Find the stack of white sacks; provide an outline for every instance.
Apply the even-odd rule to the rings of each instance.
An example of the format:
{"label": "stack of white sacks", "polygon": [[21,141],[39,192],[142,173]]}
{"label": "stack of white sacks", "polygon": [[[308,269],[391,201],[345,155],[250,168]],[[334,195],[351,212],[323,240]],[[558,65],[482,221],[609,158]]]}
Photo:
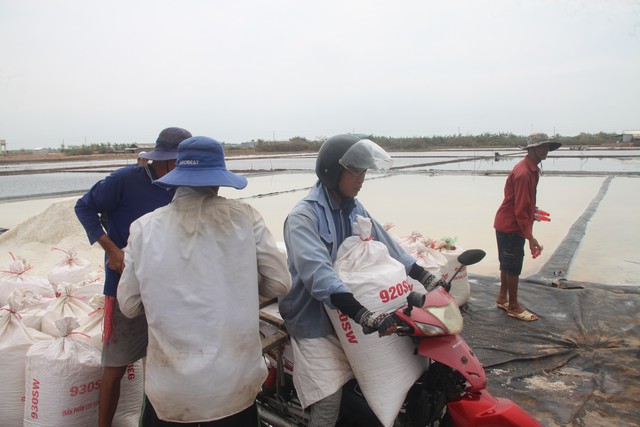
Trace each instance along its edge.
{"label": "stack of white sacks", "polygon": [[[84,427],[97,426],[98,412],[98,397],[102,373],[101,361],[104,296],[102,295],[103,273],[77,254],[76,250],[53,248],[63,254],[59,263],[51,267],[46,278],[30,274],[31,268],[26,260],[13,256],[8,269],[0,268],[0,351],[3,358],[0,375],[0,418],[2,425],[35,427],[54,426]],[[144,390],[142,360],[127,368],[122,384],[120,401],[113,425],[117,427],[133,427],[138,425]]]}
{"label": "stack of white sacks", "polygon": [[[437,277],[442,277],[447,281],[455,274],[456,270],[460,265],[457,261],[457,257],[464,251],[461,247],[455,245],[455,239],[446,237],[439,240],[425,237],[419,232],[413,232],[408,236],[404,236],[396,239],[401,246],[408,252],[417,259],[418,264]],[[470,286],[466,268],[462,268],[455,277],[451,283],[450,293],[460,307],[470,299]],[[419,289],[421,288],[420,283],[408,277],[409,282]]]}

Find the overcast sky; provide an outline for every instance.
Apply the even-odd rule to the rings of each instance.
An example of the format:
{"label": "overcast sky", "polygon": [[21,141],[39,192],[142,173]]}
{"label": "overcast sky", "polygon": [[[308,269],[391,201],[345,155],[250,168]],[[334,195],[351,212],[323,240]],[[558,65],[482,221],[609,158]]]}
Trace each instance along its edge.
{"label": "overcast sky", "polygon": [[320,0],[182,0],[178,1],[0,0],[0,139],[6,139],[8,149],[79,145],[85,143],[150,143],[164,127],[178,126],[232,144],[254,139],[285,140],[298,135],[312,139],[350,132],[389,136],[421,136],[510,132],[521,136],[536,132],[567,135],[640,129],[640,0],[512,0],[508,1],[450,0]]}

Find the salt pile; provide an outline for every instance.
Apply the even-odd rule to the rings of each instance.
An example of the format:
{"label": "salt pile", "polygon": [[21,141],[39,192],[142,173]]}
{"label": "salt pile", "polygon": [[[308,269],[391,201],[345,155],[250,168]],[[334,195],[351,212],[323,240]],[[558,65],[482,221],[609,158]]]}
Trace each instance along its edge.
{"label": "salt pile", "polygon": [[104,261],[104,253],[101,247],[97,244],[90,246],[86,233],[76,217],[74,209],[76,200],[70,199],[54,203],[41,213],[25,220],[0,236],[0,270],[11,261],[10,253],[27,261],[31,266],[30,274],[46,277],[52,268],[61,261],[62,253],[51,249],[56,248],[66,249],[75,248],[79,257],[88,261],[98,269],[102,268]]}

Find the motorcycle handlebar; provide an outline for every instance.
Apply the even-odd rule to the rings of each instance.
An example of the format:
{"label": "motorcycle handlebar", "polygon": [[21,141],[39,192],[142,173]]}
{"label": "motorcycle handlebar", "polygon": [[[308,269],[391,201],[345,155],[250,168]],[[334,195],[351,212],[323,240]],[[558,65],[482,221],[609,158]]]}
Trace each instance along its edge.
{"label": "motorcycle handlebar", "polygon": [[398,324],[395,333],[398,335],[410,335],[414,334],[414,330],[411,326],[403,325]]}

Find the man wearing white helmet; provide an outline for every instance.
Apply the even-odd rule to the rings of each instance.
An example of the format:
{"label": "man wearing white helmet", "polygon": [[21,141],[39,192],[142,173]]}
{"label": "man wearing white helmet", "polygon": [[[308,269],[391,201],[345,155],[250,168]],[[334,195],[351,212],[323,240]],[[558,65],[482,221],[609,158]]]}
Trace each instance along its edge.
{"label": "man wearing white helmet", "polygon": [[393,333],[397,324],[390,314],[370,312],[356,300],[347,285],[342,282],[333,267],[339,247],[346,238],[352,235],[352,225],[357,215],[372,219],[372,237],[388,246],[390,255],[404,265],[408,274],[429,288],[439,283],[434,276],[416,264],[416,260],[402,249],[380,224],[374,220],[356,198],[363,184],[367,170],[387,171],[391,164],[391,157],[374,142],[351,135],[338,135],[328,139],[319,150],[316,163],[316,173],[318,180],[307,196],[292,209],[284,224],[284,236],[292,282],[291,292],[279,299],[279,309],[291,338],[295,365],[293,376],[295,387],[303,407],[310,407],[310,427],[335,425],[340,410],[341,386],[352,377],[351,369],[324,307],[326,305],[347,315],[369,332],[377,330],[381,336]]}

